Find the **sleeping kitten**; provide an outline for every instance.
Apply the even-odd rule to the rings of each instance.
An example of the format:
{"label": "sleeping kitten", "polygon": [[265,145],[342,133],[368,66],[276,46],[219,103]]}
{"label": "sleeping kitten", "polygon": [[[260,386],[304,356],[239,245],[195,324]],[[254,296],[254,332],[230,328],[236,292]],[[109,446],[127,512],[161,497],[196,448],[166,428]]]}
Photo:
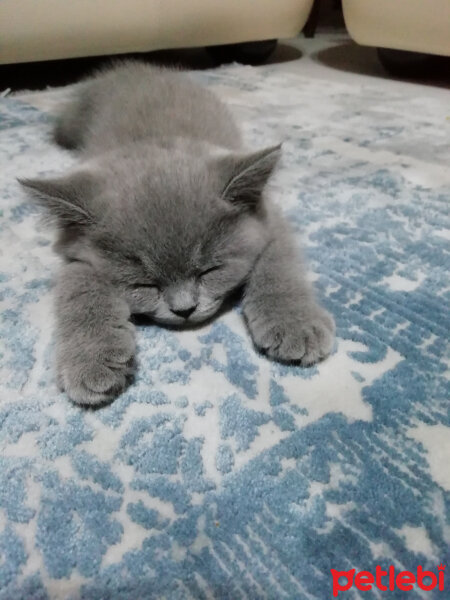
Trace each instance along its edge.
{"label": "sleeping kitten", "polygon": [[112,398],[123,390],[132,371],[135,348],[134,326],[129,322],[130,314],[144,313],[159,323],[178,326],[200,323],[215,314],[230,293],[243,286],[243,311],[254,345],[273,359],[310,365],[326,356],[332,348],[334,329],[332,317],[316,303],[286,223],[265,196],[264,189],[280,157],[280,146],[249,153],[243,147],[239,130],[225,106],[214,95],[181,73],[126,61],[78,85],[76,91],[56,122],[55,139],[62,146],[79,151],[80,162],[71,172],[52,179],[30,179],[21,181],[55,221],[60,235],[55,248],[65,260],[56,283],[56,345],[58,378],[62,387],[74,402],[94,405]]}

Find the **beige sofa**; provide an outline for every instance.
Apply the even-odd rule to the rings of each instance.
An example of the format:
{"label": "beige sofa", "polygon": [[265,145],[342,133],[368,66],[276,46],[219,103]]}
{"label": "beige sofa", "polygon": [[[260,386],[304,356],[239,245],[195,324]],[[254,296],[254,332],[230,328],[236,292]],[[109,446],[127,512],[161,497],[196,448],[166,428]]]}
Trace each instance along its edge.
{"label": "beige sofa", "polygon": [[170,48],[216,45],[294,36],[301,30],[309,15],[314,0],[75,0],[0,0],[0,60],[2,64],[64,58],[145,51]]}
{"label": "beige sofa", "polygon": [[450,0],[343,0],[344,17],[348,31],[355,41],[363,45],[449,56],[450,52]]}

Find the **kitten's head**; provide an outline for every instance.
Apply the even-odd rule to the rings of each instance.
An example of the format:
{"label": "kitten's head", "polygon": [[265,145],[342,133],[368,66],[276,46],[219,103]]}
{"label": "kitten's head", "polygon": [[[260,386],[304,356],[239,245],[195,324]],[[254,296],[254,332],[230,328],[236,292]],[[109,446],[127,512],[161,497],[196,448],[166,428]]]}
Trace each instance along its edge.
{"label": "kitten's head", "polygon": [[133,313],[146,313],[158,322],[177,325],[200,322],[212,316],[231,292],[243,284],[267,241],[267,231],[262,192],[279,158],[280,148],[275,147],[247,155],[228,154],[210,159],[172,150],[143,153],[137,146],[85,164],[66,176],[55,179],[22,181],[57,224],[60,234],[56,249],[68,259],[88,262],[126,297]]}

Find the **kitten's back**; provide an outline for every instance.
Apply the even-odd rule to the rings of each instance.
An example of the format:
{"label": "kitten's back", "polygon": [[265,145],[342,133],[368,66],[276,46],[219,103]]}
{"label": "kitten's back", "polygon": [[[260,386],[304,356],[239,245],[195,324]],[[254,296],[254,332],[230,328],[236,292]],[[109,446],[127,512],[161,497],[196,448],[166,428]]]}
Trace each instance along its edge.
{"label": "kitten's back", "polygon": [[226,106],[213,94],[194,82],[186,75],[176,70],[159,68],[135,61],[126,61],[100,73],[91,79],[79,84],[74,96],[64,108],[56,125],[55,138],[63,147],[76,148],[93,153],[109,150],[128,142],[151,138],[181,137],[198,139],[229,148],[239,148],[241,143],[240,134]]}

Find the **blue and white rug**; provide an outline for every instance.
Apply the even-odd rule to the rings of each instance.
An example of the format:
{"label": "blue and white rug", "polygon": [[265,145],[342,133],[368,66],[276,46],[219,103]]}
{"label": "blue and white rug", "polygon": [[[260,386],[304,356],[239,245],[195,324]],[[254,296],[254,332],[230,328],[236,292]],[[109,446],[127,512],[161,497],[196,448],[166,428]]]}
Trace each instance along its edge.
{"label": "blue and white rug", "polygon": [[[163,599],[330,600],[333,596],[332,570],[376,573],[376,567],[416,573],[419,565],[435,574],[424,582],[432,586],[442,562],[450,572],[450,473],[449,298],[450,123],[448,102],[409,85],[392,87],[381,80],[362,85],[317,80],[282,72],[277,65],[257,69],[234,66],[194,75],[231,103],[254,148],[284,140],[284,165],[273,184],[273,193],[303,240],[321,301],[336,317],[338,338],[334,354],[317,368],[305,369],[276,365],[255,354],[237,309],[200,331],[177,333],[151,326],[138,329],[140,372],[135,384],[111,406],[90,412],[71,404],[56,388],[52,365],[52,319],[50,281],[58,263],[51,250],[52,234],[42,226],[14,178],[63,171],[74,159],[50,144],[51,105],[35,96],[35,106],[13,98],[2,99],[0,117],[0,600],[138,600]],[[393,592],[359,591],[348,575],[333,583],[338,598],[448,598],[436,585],[427,593],[416,584],[405,593],[395,580]]]}

